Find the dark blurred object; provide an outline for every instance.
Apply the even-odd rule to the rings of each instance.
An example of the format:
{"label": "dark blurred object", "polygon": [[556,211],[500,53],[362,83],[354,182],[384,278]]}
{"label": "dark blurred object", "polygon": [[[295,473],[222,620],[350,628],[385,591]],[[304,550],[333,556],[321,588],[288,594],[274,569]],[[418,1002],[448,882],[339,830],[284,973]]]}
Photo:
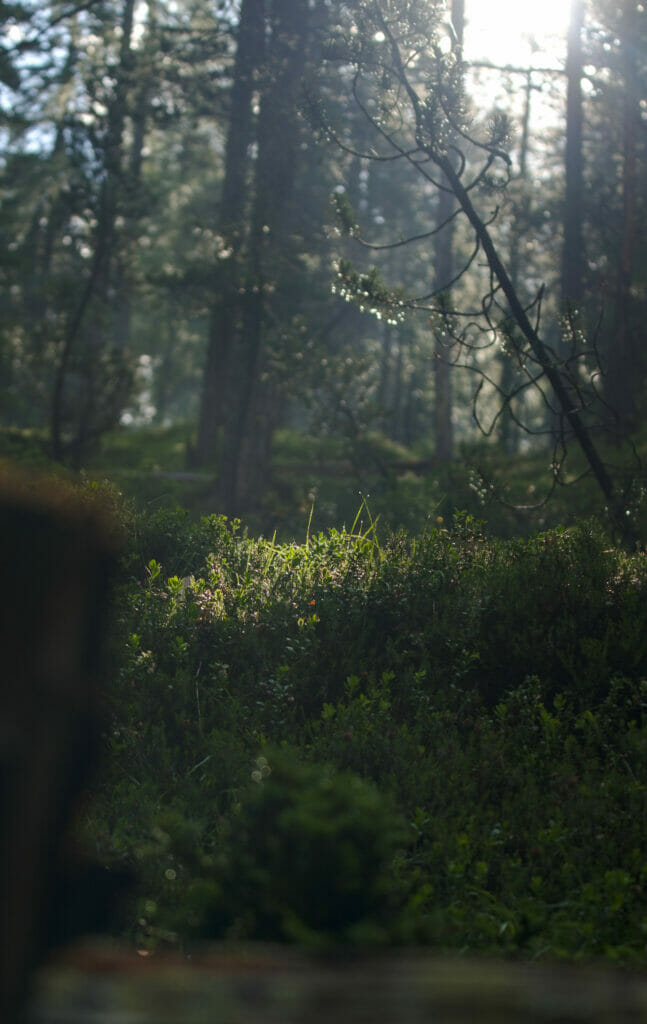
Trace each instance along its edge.
{"label": "dark blurred object", "polygon": [[[117,550],[114,532],[96,500],[65,486],[21,476],[0,468],[0,646],[2,670],[0,696],[0,866],[2,915],[0,925],[0,1021],[18,1021],[30,972],[51,946],[93,926],[101,917],[96,874],[91,900],[83,873],[101,873],[103,868],[73,868],[63,850],[63,840],[75,806],[96,765],[100,739],[99,673],[110,586]],[[104,886],[104,901],[111,902],[110,886]]]}

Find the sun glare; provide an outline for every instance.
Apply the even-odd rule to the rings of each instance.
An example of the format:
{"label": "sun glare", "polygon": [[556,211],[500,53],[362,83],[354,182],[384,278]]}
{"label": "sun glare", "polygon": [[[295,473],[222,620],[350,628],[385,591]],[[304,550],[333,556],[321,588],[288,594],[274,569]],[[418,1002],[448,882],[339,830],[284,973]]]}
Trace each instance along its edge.
{"label": "sun glare", "polygon": [[465,0],[465,56],[472,61],[487,61],[498,65],[535,66],[557,66],[564,59],[570,4],[566,0],[472,0]]}

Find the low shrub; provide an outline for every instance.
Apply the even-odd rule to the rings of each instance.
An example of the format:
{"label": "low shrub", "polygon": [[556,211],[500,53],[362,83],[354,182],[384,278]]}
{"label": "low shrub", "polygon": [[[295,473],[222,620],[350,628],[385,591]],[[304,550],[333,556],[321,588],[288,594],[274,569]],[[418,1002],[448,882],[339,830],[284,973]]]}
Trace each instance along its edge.
{"label": "low shrub", "polygon": [[[469,516],[415,538],[400,532],[381,543],[374,528],[309,536],[302,546],[252,539],[218,516],[192,524],[178,512],[138,520],[125,566],[113,639],[115,674],[106,696],[109,713],[103,773],[85,827],[105,863],[124,860],[135,865],[141,877],[127,932],[139,943],[184,942],[194,933],[324,943],[333,941],[420,942],[446,948],[640,961],[647,941],[647,919],[644,914],[647,733],[647,559],[613,550],[594,524],[552,531],[521,541],[492,540]],[[257,783],[249,776],[269,763],[273,773]]]}
{"label": "low shrub", "polygon": [[394,912],[398,909],[392,902],[389,869],[398,845],[405,840],[405,826],[391,805],[372,784],[355,775],[326,766],[303,763],[295,752],[282,748],[256,758],[251,783],[230,821],[229,836],[212,872],[195,884],[189,896],[196,911],[197,934],[293,942],[326,947],[341,943],[353,945],[388,941]]}

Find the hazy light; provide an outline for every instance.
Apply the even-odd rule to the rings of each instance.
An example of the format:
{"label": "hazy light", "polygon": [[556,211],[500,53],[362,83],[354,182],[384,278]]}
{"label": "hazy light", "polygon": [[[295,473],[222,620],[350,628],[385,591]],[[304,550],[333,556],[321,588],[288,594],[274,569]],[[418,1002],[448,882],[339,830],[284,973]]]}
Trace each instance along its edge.
{"label": "hazy light", "polygon": [[570,5],[567,0],[481,0],[466,0],[465,55],[469,61],[486,60],[499,64],[530,65],[541,66],[558,64],[564,58]]}
{"label": "hazy light", "polygon": [[[533,85],[541,89],[532,93],[531,131],[536,134],[561,117],[565,98],[565,79],[563,73],[565,67],[570,4],[567,0],[466,0],[465,15],[464,56],[474,71],[468,76],[469,88],[478,108],[484,111],[498,106],[507,111],[519,133],[524,101],[525,69],[539,69],[533,77]],[[503,75],[495,68],[521,69],[522,74]]]}

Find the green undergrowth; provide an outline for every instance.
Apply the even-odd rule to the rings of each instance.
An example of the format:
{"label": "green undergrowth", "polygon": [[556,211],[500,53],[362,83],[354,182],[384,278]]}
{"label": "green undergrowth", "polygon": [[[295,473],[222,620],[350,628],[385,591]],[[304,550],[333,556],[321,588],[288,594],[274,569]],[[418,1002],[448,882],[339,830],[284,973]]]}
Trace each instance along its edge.
{"label": "green undergrowth", "polygon": [[[510,454],[487,442],[460,445],[452,462],[436,461],[431,444],[421,442],[409,448],[376,433],[362,433],[353,438],[314,437],[283,428],[274,437],[271,462],[263,476],[263,489],[243,517],[250,534],[275,535],[284,543],[303,539],[305,522],[312,516],[312,533],[351,527],[359,503],[366,497],[383,531],[405,530],[416,535],[443,522],[450,523],[458,509],[486,522],[488,534],[505,538],[532,535],[535,531],[573,525],[585,516],[607,521],[604,497],[587,470],[582,455],[574,445],[560,465],[558,485],[552,474],[553,455],[547,448]],[[84,458],[80,478],[109,480],[147,515],[183,507],[194,520],[219,512],[214,471],[208,467],[188,469],[195,430],[191,423],[179,423],[169,426],[121,427],[104,435],[97,447]],[[641,433],[622,451],[599,438],[600,452],[623,499],[634,534],[643,540],[647,535],[647,494],[640,465],[647,459],[647,434]],[[50,446],[44,432],[4,428],[0,430],[0,460],[77,480],[80,472],[56,464],[46,455]]]}
{"label": "green undergrowth", "polygon": [[[604,497],[587,471],[581,455],[574,446],[560,466],[560,484],[553,487],[552,454],[548,448],[509,455],[490,443],[462,444],[451,462],[437,461],[429,443],[406,447],[378,434],[363,433],[355,438],[314,437],[285,429],[277,431],[273,442],[271,463],[263,477],[264,489],[244,518],[251,534],[277,535],[284,542],[303,539],[304,525],[312,511],[312,532],[351,527],[359,504],[366,495],[374,518],[379,518],[383,529],[405,529],[414,535],[436,525],[438,518],[450,523],[457,509],[466,512],[487,523],[488,534],[510,538],[573,523],[583,517],[606,518]],[[187,507],[194,518],[218,511],[214,478],[208,467],[187,474],[186,463],[194,432],[190,423],[167,427],[122,428],[107,436],[85,468],[91,477],[107,477],[146,511]],[[644,479],[635,458],[608,445],[600,451],[622,493],[632,475],[638,482]],[[643,487],[637,484],[627,493],[627,505],[637,536],[647,537],[647,504]],[[647,459],[647,439],[635,436],[635,454]]]}
{"label": "green undergrowth", "polygon": [[131,517],[111,643],[113,669],[105,693],[108,717],[102,773],[82,824],[85,837],[106,865],[129,863],[138,874],[135,889],[124,911],[123,932],[141,947],[188,944],[194,938],[255,939],[305,943],[313,947],[420,944],[446,950],[643,963],[647,944],[645,822],[647,818],[647,558],[615,550],[591,522],[511,542],[492,539],[467,515],[415,537],[402,533],[381,538],[366,507],[348,531],[310,532],[300,545],[248,538],[236,523],[215,516],[192,523],[181,510]]}

